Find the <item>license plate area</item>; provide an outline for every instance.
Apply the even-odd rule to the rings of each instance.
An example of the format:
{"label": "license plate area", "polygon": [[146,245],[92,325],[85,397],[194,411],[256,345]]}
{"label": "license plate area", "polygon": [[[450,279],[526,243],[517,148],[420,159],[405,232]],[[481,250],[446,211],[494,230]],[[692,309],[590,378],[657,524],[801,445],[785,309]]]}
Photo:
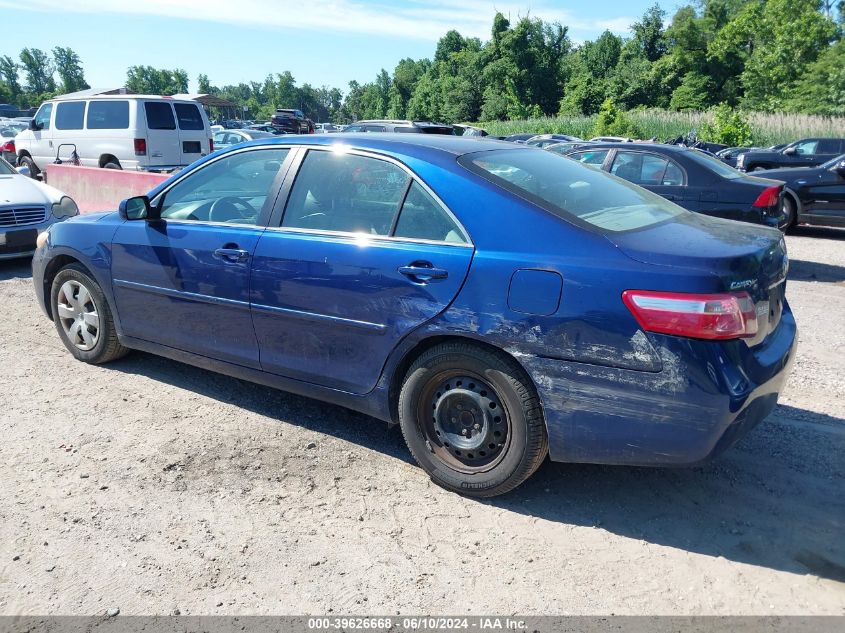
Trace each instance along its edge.
{"label": "license plate area", "polygon": [[25,230],[7,231],[0,234],[0,246],[4,246],[12,248],[31,245],[34,249],[38,231],[35,229],[29,229]]}

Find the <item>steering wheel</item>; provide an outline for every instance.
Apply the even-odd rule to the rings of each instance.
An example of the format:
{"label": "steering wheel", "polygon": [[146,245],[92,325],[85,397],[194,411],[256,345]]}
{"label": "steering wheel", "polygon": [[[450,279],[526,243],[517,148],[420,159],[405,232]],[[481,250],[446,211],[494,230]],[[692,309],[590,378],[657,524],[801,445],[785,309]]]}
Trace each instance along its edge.
{"label": "steering wheel", "polygon": [[226,222],[234,220],[241,220],[255,218],[257,212],[248,202],[241,198],[234,196],[227,196],[218,199],[212,205],[209,211],[209,221],[216,222]]}

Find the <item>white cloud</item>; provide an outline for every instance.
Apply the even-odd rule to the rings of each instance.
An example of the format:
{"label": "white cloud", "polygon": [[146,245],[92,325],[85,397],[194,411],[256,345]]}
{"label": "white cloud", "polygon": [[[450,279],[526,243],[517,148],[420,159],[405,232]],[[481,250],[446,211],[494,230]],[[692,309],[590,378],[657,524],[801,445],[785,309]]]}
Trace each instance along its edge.
{"label": "white cloud", "polygon": [[466,36],[489,37],[493,16],[497,10],[514,20],[520,16],[529,15],[569,26],[574,35],[582,34],[588,37],[606,28],[622,34],[627,32],[634,19],[623,17],[606,20],[585,20],[547,0],[530,4],[509,0],[498,2],[489,0],[411,0],[404,2],[340,0],[311,0],[306,3],[269,0],[145,0],[130,2],[110,0],[29,0],[24,4],[14,0],[0,0],[0,7],[50,12],[60,15],[66,12],[155,16],[209,21],[250,26],[379,35],[435,41],[450,29],[456,29]]}

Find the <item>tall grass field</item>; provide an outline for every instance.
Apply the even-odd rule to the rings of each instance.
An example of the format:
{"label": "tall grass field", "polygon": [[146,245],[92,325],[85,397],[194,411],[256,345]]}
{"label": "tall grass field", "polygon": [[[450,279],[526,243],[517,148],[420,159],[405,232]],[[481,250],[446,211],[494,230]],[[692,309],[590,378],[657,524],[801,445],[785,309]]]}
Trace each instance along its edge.
{"label": "tall grass field", "polygon": [[[845,138],[845,117],[829,117],[812,115],[773,113],[749,113],[747,117],[752,129],[754,145],[765,146],[788,142],[807,137],[830,137]],[[495,136],[504,136],[521,133],[551,133],[566,134],[588,139],[592,137],[597,115],[587,116],[566,116],[507,121],[484,122],[477,124]],[[660,110],[640,110],[625,113],[642,129],[644,138],[656,137],[660,140],[681,136],[699,128],[704,122],[712,119],[712,112],[676,112]]]}

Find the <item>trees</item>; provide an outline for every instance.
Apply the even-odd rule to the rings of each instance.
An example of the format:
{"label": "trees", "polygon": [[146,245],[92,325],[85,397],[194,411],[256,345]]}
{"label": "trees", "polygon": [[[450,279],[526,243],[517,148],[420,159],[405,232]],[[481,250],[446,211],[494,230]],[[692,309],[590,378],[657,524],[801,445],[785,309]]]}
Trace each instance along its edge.
{"label": "trees", "polygon": [[34,94],[54,93],[56,90],[55,80],[53,76],[55,68],[47,53],[37,48],[23,48],[20,53],[21,67],[26,75],[27,87],[27,91]]}
{"label": "trees", "polygon": [[126,87],[130,90],[139,94],[170,95],[188,92],[188,77],[187,72],[181,69],[170,70],[166,69],[157,69],[151,66],[130,66],[127,71]]}
{"label": "trees", "polygon": [[80,58],[71,48],[58,46],[53,49],[53,57],[55,64],[56,70],[62,82],[61,88],[61,92],[66,93],[74,92],[91,87],[86,82],[84,78],[84,74]]}

